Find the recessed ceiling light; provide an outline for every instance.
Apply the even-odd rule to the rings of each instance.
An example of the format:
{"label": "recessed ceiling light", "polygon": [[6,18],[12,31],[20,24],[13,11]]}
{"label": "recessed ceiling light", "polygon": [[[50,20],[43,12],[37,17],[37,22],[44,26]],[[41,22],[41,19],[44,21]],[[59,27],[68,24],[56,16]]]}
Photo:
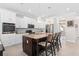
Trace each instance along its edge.
{"label": "recessed ceiling light", "polygon": [[32,12],[32,11],[29,7],[28,12]]}
{"label": "recessed ceiling light", "polygon": [[70,8],[66,8],[67,11],[70,11]]}

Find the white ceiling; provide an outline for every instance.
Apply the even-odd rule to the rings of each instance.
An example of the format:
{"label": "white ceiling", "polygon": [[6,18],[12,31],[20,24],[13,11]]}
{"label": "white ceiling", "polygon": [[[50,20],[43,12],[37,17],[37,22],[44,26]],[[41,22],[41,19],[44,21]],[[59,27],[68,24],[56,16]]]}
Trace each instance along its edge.
{"label": "white ceiling", "polygon": [[35,18],[39,16],[47,16],[45,17],[52,16],[61,16],[65,14],[73,12],[77,13],[78,16],[79,14],[79,3],[0,3],[0,7],[2,8],[6,8],[12,10],[21,14],[23,14],[29,17]]}

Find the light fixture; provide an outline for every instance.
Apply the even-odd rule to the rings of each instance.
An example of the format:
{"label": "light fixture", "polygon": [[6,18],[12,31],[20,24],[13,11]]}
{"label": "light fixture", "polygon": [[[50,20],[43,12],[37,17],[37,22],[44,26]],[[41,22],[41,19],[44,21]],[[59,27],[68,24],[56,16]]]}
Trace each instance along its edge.
{"label": "light fixture", "polygon": [[66,8],[67,11],[70,11],[70,8]]}
{"label": "light fixture", "polygon": [[28,12],[30,12],[31,14],[32,11],[29,7]]}

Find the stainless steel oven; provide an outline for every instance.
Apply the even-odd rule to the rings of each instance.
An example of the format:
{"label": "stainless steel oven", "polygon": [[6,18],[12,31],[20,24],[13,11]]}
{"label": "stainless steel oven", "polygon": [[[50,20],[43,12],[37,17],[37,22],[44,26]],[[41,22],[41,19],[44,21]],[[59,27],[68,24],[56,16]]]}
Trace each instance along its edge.
{"label": "stainless steel oven", "polygon": [[15,24],[13,23],[3,23],[2,27],[3,27],[2,31],[3,29],[2,33],[4,34],[13,33],[15,32]]}

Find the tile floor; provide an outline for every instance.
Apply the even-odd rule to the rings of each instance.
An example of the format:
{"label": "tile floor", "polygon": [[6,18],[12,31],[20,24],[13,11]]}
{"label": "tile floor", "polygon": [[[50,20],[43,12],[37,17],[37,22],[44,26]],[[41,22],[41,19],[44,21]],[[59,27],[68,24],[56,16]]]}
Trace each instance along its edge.
{"label": "tile floor", "polygon": [[28,55],[24,53],[22,49],[22,44],[18,44],[13,46],[7,47],[6,47],[4,52],[3,55],[6,56],[26,56]]}

